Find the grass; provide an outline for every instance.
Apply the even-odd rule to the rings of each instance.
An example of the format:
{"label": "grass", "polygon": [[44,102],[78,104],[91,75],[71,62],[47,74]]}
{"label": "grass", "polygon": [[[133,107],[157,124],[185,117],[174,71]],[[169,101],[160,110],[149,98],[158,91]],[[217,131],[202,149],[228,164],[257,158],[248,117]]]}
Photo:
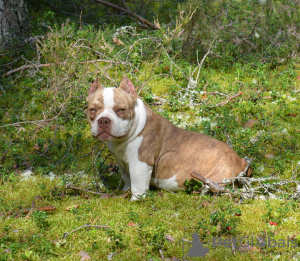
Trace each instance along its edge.
{"label": "grass", "polygon": [[[55,206],[56,210],[45,215],[35,212],[21,216],[7,215],[2,216],[0,227],[1,234],[0,241],[2,261],[12,259],[18,260],[80,260],[80,251],[85,251],[94,260],[105,260],[112,252],[114,260],[139,260],[152,259],[161,261],[160,248],[166,258],[175,257],[179,259],[183,257],[183,240],[191,241],[191,235],[195,232],[199,233],[200,239],[209,250],[209,254],[204,260],[234,260],[267,258],[271,260],[278,255],[282,255],[283,260],[294,257],[298,251],[291,247],[274,248],[268,247],[263,248],[259,251],[238,252],[234,255],[231,249],[223,246],[212,247],[213,236],[221,237],[223,241],[231,236],[238,238],[245,236],[257,236],[266,235],[277,241],[288,237],[298,240],[299,234],[299,205],[293,202],[276,199],[264,200],[246,200],[242,202],[236,201],[225,196],[202,196],[198,194],[174,193],[152,191],[147,198],[137,202],[130,202],[126,199],[122,198],[100,199],[98,195],[92,195],[87,199],[64,188],[64,180],[58,177],[52,180],[44,176],[36,176],[23,179],[15,175],[12,181],[6,182],[1,182],[1,212],[10,211],[14,212],[21,208],[30,207],[33,199],[37,206]],[[83,228],[71,233],[64,239],[63,234],[87,224],[110,226],[106,229],[90,228]],[[282,216],[279,223],[275,226],[270,224],[273,215]],[[167,234],[171,238],[171,242],[166,240]],[[56,189],[62,193],[52,193]],[[189,247],[188,241],[184,247]],[[70,211],[65,210],[70,207]],[[72,207],[78,205],[78,208]]]}

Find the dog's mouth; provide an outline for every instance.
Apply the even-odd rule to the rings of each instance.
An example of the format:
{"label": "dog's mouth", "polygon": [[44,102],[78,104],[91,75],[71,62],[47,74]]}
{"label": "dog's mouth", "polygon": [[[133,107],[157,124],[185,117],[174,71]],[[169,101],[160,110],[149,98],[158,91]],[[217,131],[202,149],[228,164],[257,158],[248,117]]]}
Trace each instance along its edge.
{"label": "dog's mouth", "polygon": [[127,136],[125,135],[119,136],[115,136],[104,131],[102,132],[96,137],[103,141],[109,141],[119,139],[123,139],[123,138]]}
{"label": "dog's mouth", "polygon": [[112,140],[113,138],[113,136],[106,132],[103,132],[99,134],[98,137],[100,140]]}

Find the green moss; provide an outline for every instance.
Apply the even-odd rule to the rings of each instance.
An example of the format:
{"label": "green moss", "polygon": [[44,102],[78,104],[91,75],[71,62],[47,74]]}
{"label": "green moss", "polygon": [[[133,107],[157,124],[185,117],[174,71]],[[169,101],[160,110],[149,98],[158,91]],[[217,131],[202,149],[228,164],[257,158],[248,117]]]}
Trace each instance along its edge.
{"label": "green moss", "polygon": [[[180,259],[183,255],[182,238],[190,240],[192,233],[197,232],[205,246],[209,248],[209,254],[204,260],[224,257],[228,260],[239,260],[245,257],[246,253],[239,252],[233,257],[230,249],[222,247],[212,248],[212,237],[216,231],[223,240],[231,237],[229,232],[220,232],[219,227],[223,221],[216,219],[216,224],[210,222],[212,212],[218,210],[225,220],[236,219],[234,237],[251,236],[257,237],[263,230],[275,240],[284,239],[300,232],[296,221],[300,219],[298,206],[291,201],[273,200],[248,200],[241,204],[233,205],[227,196],[217,197],[189,195],[182,192],[174,194],[166,192],[153,192],[145,199],[139,202],[128,202],[128,199],[119,198],[101,199],[97,196],[91,195],[88,200],[74,195],[72,190],[63,190],[63,182],[61,178],[51,179],[39,176],[23,180],[16,176],[14,181],[1,184],[0,193],[5,202],[1,206],[7,210],[15,211],[19,208],[29,208],[33,199],[37,206],[56,206],[56,210],[51,213],[47,213],[46,219],[49,226],[45,229],[40,227],[30,214],[12,218],[5,215],[1,217],[0,229],[2,237],[0,253],[4,254],[7,248],[14,249],[9,255],[15,259],[21,259],[25,255],[30,255],[32,260],[39,260],[44,257],[50,260],[64,259],[71,260],[78,257],[79,251],[86,251],[92,258],[105,259],[113,251],[117,260],[130,259],[133,255],[138,261],[150,256],[160,259],[158,249],[162,249],[165,257],[170,259],[173,255]],[[251,252],[251,256],[258,259],[266,255],[274,256],[279,253],[292,253],[293,249],[287,247]],[[108,225],[110,230],[93,228],[82,228],[71,233],[71,231],[88,223],[95,225]],[[277,226],[270,225],[270,221],[277,219],[281,220]],[[173,238],[172,243],[164,239],[164,235],[169,235]],[[92,181],[86,176],[82,176],[86,185]],[[53,190],[55,187],[63,193],[55,196]],[[205,199],[206,205],[198,208]],[[68,211],[66,210],[71,207],[77,205],[79,206]],[[70,233],[64,240],[63,238],[64,233]],[[75,179],[76,175],[70,175],[70,179]],[[265,214],[270,213],[270,218]]]}

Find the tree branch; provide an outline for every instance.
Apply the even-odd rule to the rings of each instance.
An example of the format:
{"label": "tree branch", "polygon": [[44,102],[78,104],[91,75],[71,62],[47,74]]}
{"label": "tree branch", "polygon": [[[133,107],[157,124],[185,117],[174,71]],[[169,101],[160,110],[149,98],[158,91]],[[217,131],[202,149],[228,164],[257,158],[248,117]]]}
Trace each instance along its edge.
{"label": "tree branch", "polygon": [[142,24],[146,25],[154,29],[159,29],[159,27],[158,27],[154,24],[142,17],[127,9],[125,9],[114,4],[101,0],[94,0],[97,2],[104,5],[111,7],[127,14],[133,17],[141,22],[142,22]]}
{"label": "tree branch", "polygon": [[[2,77],[5,77],[10,75],[19,71],[22,71],[27,69],[31,69],[44,67],[48,67],[56,65],[61,65],[64,63],[59,63],[57,64],[53,63],[49,63],[47,64],[32,64],[24,65],[18,68],[12,70],[4,74]],[[116,62],[108,60],[100,59],[96,59],[98,60],[94,60],[88,61],[80,62],[80,64],[88,64],[96,62],[100,62],[113,63],[117,64],[122,62]]]}

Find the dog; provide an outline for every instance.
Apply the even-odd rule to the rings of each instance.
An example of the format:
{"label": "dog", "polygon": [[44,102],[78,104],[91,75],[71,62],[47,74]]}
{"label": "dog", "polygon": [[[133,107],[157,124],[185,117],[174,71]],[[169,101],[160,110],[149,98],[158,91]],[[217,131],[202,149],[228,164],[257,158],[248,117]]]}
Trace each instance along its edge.
{"label": "dog", "polygon": [[[185,181],[191,179],[190,174],[193,171],[212,181],[217,182],[231,177],[235,177],[244,170],[247,165],[247,161],[239,157],[235,151],[225,144],[211,137],[198,133],[178,128],[166,119],[154,112],[138,98],[134,85],[127,76],[124,76],[118,88],[110,87],[104,89],[98,78],[90,87],[87,99],[88,105],[88,119],[93,137],[105,142],[115,159],[122,173],[122,178],[124,182],[124,190],[131,188],[133,201],[148,192],[150,184],[159,188],[171,191],[185,190]],[[248,168],[246,176],[251,176],[252,169]]]}

